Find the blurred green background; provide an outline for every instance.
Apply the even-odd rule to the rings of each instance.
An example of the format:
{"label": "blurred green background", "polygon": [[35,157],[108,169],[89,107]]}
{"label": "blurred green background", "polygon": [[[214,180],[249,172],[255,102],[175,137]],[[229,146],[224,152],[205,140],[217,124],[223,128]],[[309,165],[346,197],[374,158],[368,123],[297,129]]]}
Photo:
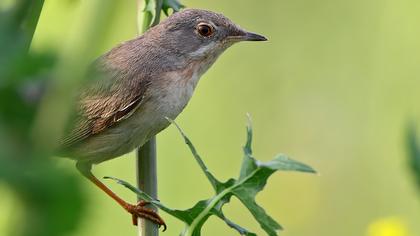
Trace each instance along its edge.
{"label": "blurred green background", "polygon": [[[354,0],[291,1],[279,0],[254,1],[235,0],[223,1],[183,0],[187,7],[207,9],[222,13],[246,29],[266,35],[271,41],[264,43],[241,43],[228,50],[202,79],[191,102],[177,120],[192,140],[214,174],[224,179],[237,175],[241,160],[241,147],[245,140],[246,112],[252,114],[255,134],[254,148],[257,159],[268,160],[280,151],[317,169],[320,176],[289,173],[276,174],[257,198],[258,202],[286,228],[280,235],[291,236],[317,235],[322,236],[411,236],[420,235],[420,197],[408,167],[404,130],[409,120],[420,121],[420,111],[418,103],[420,99],[420,35],[419,20],[420,2],[412,0]],[[136,35],[136,4],[134,0],[53,1],[46,0],[32,46],[32,52],[77,50],[74,48],[89,48],[89,53],[83,56],[92,60],[115,45]],[[158,134],[159,199],[171,207],[187,208],[197,201],[211,196],[212,191],[174,126]],[[80,226],[72,235],[136,235],[137,229],[131,225],[130,216],[95,187],[78,174],[72,161],[59,159],[56,164],[78,176],[88,197],[88,205]],[[135,182],[134,154],[130,154],[97,166],[93,171],[98,177],[108,175]],[[10,217],[16,216],[13,193],[5,186],[0,185],[0,232],[6,232],[10,225]],[[226,209],[226,215],[260,235],[264,235],[247,211],[235,200]],[[103,10],[107,8],[100,34],[85,46],[85,26],[94,13],[100,16]],[[204,227],[203,235],[237,235],[216,218]],[[184,227],[179,221],[162,214],[170,228],[163,235],[177,235]],[[110,181],[108,185],[126,199],[135,202],[135,195]],[[13,1],[3,1],[0,6],[5,7]]]}

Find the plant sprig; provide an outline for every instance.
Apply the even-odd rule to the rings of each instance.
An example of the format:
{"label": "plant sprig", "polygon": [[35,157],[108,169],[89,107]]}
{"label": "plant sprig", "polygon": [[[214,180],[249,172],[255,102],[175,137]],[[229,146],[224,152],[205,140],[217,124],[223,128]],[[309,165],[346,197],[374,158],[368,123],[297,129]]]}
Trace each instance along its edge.
{"label": "plant sprig", "polygon": [[210,216],[216,216],[222,220],[230,227],[236,230],[239,234],[249,236],[256,236],[256,234],[240,226],[227,218],[224,214],[222,209],[225,204],[229,203],[232,196],[238,198],[254,217],[264,231],[270,236],[276,236],[278,230],[282,229],[279,223],[266,213],[264,209],[256,203],[255,198],[258,193],[263,190],[269,177],[274,173],[278,171],[295,171],[313,173],[317,173],[309,166],[293,160],[282,154],[278,154],[274,159],[268,162],[262,162],[257,160],[253,157],[251,145],[252,143],[252,132],[251,121],[247,127],[247,139],[246,144],[243,149],[244,153],[242,165],[238,179],[232,178],[224,182],[219,181],[208,169],[189,138],[185,134],[178,124],[169,119],[172,124],[176,126],[200,167],[206,176],[215,191],[215,195],[208,199],[197,202],[192,208],[185,210],[179,210],[170,208],[146,194],[127,182],[113,177],[105,177],[114,180],[126,187],[138,195],[139,198],[149,202],[165,212],[182,221],[186,224],[181,236],[197,236],[201,235],[201,229]]}
{"label": "plant sprig", "polygon": [[143,32],[159,23],[161,16],[161,11],[163,11],[167,17],[169,14],[170,9],[171,9],[175,12],[179,12],[182,8],[186,7],[178,1],[180,0],[145,0],[145,6],[143,10],[144,14],[142,29]]}

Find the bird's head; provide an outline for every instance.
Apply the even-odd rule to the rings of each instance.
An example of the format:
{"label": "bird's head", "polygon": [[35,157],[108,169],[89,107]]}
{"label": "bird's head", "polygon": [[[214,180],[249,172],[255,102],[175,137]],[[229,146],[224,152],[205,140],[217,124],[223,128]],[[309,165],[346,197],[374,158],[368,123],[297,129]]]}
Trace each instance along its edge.
{"label": "bird's head", "polygon": [[221,14],[216,13],[205,10],[193,9],[188,9],[176,13],[167,18],[150,32],[156,37],[159,37],[162,47],[170,48],[187,57],[200,59],[206,57],[216,57],[229,47],[235,43],[243,41],[264,41],[268,40],[264,36],[246,31]]}

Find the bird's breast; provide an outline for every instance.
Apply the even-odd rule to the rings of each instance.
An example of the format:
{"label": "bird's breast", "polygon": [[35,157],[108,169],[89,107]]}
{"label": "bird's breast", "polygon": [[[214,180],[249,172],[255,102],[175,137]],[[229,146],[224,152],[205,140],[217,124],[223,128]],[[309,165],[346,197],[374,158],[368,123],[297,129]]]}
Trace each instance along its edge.
{"label": "bird's breast", "polygon": [[183,74],[179,74],[175,73],[171,74],[167,73],[165,78],[159,78],[162,80],[154,80],[146,92],[145,100],[131,117],[123,122],[118,130],[115,129],[117,133],[124,130],[127,140],[123,145],[122,150],[131,150],[136,147],[143,145],[148,139],[167,127],[170,123],[166,118],[174,119],[180,114],[187,104],[191,97],[199,77],[193,73],[191,77],[183,77]]}
{"label": "bird's breast", "polygon": [[201,75],[194,70],[191,70],[175,72],[169,72],[164,75],[161,79],[157,80],[155,85],[151,88],[153,91],[152,99],[156,106],[157,110],[160,114],[168,117],[174,119],[185,107],[188,103],[191,98],[198,81]]}

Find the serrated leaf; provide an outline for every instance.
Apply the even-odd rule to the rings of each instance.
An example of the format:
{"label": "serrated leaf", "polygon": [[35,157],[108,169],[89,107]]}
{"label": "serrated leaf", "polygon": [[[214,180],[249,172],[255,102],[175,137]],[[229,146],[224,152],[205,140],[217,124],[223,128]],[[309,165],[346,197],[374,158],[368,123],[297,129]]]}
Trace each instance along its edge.
{"label": "serrated leaf", "polygon": [[148,201],[152,204],[171,215],[186,223],[186,227],[180,236],[199,236],[201,233],[201,228],[210,216],[216,216],[221,219],[229,226],[238,231],[241,235],[252,236],[257,235],[227,219],[224,214],[222,209],[224,205],[228,203],[232,197],[238,198],[250,212],[261,227],[269,236],[276,236],[278,230],[282,229],[279,223],[267,214],[263,208],[256,203],[255,198],[258,193],[263,190],[269,177],[277,171],[298,171],[303,172],[316,173],[311,167],[296,161],[290,159],[284,155],[279,154],[272,160],[268,162],[261,162],[255,159],[252,155],[252,128],[249,123],[247,130],[247,140],[244,149],[244,155],[239,177],[238,179],[230,179],[223,183],[218,180],[214,176],[208,169],[190,140],[176,123],[169,119],[167,119],[177,127],[200,167],[215,190],[215,194],[212,198],[200,201],[191,208],[186,210],[174,210],[157,201],[128,183],[119,179],[111,178],[117,181],[134,192],[142,199]]}
{"label": "serrated leaf", "polygon": [[[145,5],[143,11],[144,15],[142,19],[140,18],[138,18],[138,22],[139,27],[141,24],[143,26],[140,28],[139,28],[139,32],[144,32],[149,29],[156,16],[156,4],[155,0],[145,0]],[[140,21],[141,22],[143,23],[140,24]]]}
{"label": "serrated leaf", "polygon": [[160,12],[163,11],[167,17],[168,15],[169,17],[169,10],[171,9],[175,12],[177,12],[181,10],[181,9],[185,7],[177,0],[145,0],[145,5],[143,10],[144,14],[143,23],[143,29],[145,30],[152,26],[153,26],[159,23],[160,17]]}
{"label": "serrated leaf", "polygon": [[[187,211],[181,211],[169,208],[159,201],[151,197],[151,196],[139,189],[127,182],[123,180],[117,178],[111,177],[104,177],[104,179],[110,179],[116,181],[117,183],[122,185],[135,193],[141,199],[155,206],[169,214],[177,218],[182,221],[187,222],[187,223],[192,221],[192,217],[194,217],[194,214],[189,214],[189,212]],[[200,209],[200,205],[204,204],[199,202],[196,206]]]}
{"label": "serrated leaf", "polygon": [[251,119],[249,115],[248,115],[247,136],[246,144],[243,148],[244,155],[240,172],[239,179],[240,180],[244,178],[251,173],[257,168],[256,160],[253,158],[252,153],[252,146],[251,148],[252,142],[253,132],[251,124]]}
{"label": "serrated leaf", "polygon": [[177,0],[163,0],[162,9],[166,16],[167,15],[168,17],[169,13],[169,10],[172,9],[173,9],[174,12],[178,12],[179,11],[183,8],[186,7]]}
{"label": "serrated leaf", "polygon": [[223,215],[223,216],[219,216],[219,218],[225,221],[228,226],[234,229],[239,232],[240,235],[251,236],[258,236],[254,233],[250,232],[246,229],[242,227],[228,219]]}
{"label": "serrated leaf", "polygon": [[153,0],[145,0],[145,6],[143,10],[143,12],[148,12],[152,14],[155,14],[156,2]]}

